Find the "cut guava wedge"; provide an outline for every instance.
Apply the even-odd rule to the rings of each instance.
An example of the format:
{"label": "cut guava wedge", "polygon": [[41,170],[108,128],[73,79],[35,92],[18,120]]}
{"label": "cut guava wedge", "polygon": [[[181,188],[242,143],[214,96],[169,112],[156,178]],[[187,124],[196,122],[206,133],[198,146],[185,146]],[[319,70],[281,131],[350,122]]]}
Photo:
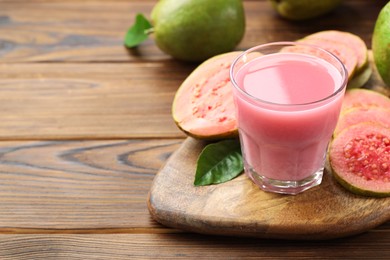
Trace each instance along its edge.
{"label": "cut guava wedge", "polygon": [[364,41],[358,36],[352,33],[348,32],[341,31],[335,30],[327,30],[314,33],[306,37],[305,39],[317,39],[324,40],[337,43],[341,43],[348,46],[353,50],[357,58],[357,62],[356,73],[363,71],[368,63],[368,49]]}
{"label": "cut guava wedge", "polygon": [[348,79],[352,79],[356,70],[358,62],[358,58],[356,55],[354,50],[348,45],[344,43],[340,42],[326,40],[308,37],[306,37],[298,41],[304,43],[314,45],[326,50],[334,55],[343,63],[345,67],[348,72]]}
{"label": "cut guava wedge", "polygon": [[350,127],[341,132],[331,143],[329,151],[329,160],[335,179],[345,188],[354,193],[367,196],[383,197],[390,196],[390,129],[379,125],[367,123],[362,123]]}
{"label": "cut guava wedge", "polygon": [[371,123],[379,124],[385,127],[390,128],[390,106],[388,106],[387,109],[378,107],[373,107],[369,108],[361,107],[352,108],[341,115],[336,126],[333,136],[336,136],[345,129],[353,125],[366,122]]}
{"label": "cut guava wedge", "polygon": [[389,109],[390,107],[390,99],[386,96],[378,92],[372,90],[366,89],[350,89],[345,92],[345,94],[342,106],[341,113],[342,114],[346,112],[350,109],[357,108],[357,107],[364,108],[369,108],[376,107],[380,108]]}
{"label": "cut guava wedge", "polygon": [[238,128],[233,97],[233,86],[230,80],[229,71],[232,63],[242,52],[230,52],[212,57],[201,64],[186,78],[177,91],[172,106],[172,115],[174,120],[178,127],[188,135],[200,139],[211,139],[213,140],[234,137],[238,135]]}
{"label": "cut guava wedge", "polygon": [[342,43],[333,42],[327,41],[329,40],[315,39],[304,38],[296,41],[297,42],[307,44],[307,46],[303,45],[295,46],[290,46],[286,47],[281,50],[283,52],[304,53],[310,55],[312,55],[327,60],[330,58],[325,54],[319,50],[311,47],[312,46],[318,47],[331,53],[339,59],[344,65],[348,73],[348,79],[352,78],[355,72],[357,64],[357,58],[353,50],[348,46]]}

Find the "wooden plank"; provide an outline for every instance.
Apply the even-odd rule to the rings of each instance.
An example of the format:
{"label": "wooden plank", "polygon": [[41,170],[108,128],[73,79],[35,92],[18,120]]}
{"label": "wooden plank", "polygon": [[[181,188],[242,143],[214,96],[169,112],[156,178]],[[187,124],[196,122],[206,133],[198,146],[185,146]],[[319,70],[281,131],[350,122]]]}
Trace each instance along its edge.
{"label": "wooden plank", "polygon": [[126,31],[134,21],[136,13],[149,13],[153,2],[136,1],[131,3],[106,1],[95,2],[89,1],[21,1],[13,2],[0,2],[0,29],[1,41],[0,56],[2,62],[63,61],[116,61],[139,60],[144,53],[153,53],[150,59],[167,58],[154,45],[152,40],[147,41],[141,50],[128,51],[123,45],[123,41]]}
{"label": "wooden plank", "polygon": [[173,138],[185,136],[177,128],[171,116],[171,106],[175,92],[185,78],[195,66],[172,62],[158,63],[144,63],[80,64],[0,64],[0,116],[1,120],[0,139],[4,140],[17,139],[77,139],[155,137],[163,137]]}
{"label": "wooden plank", "polygon": [[20,260],[29,259],[196,259],[244,259],[255,258],[278,259],[390,259],[390,237],[388,232],[372,231],[361,235],[340,240],[324,241],[307,241],[303,242],[283,240],[269,240],[204,236],[193,234],[124,234],[87,235],[0,235],[0,259],[16,259]]}
{"label": "wooden plank", "polygon": [[[39,62],[46,61],[50,62],[73,61],[89,62],[94,61],[114,61],[167,60],[171,58],[161,52],[151,38],[139,47],[128,51],[123,45],[124,35],[132,24],[137,13],[144,13],[148,18],[156,1],[92,1],[22,1],[0,1],[0,62]],[[310,21],[294,22],[280,18],[272,8],[268,1],[244,1],[247,19],[246,34],[238,49],[246,49],[255,45],[271,41],[290,40],[295,40],[313,32],[328,29],[346,30],[361,36],[369,47],[371,46],[371,37],[376,17],[380,9],[388,1],[376,1],[356,0],[354,1],[344,1],[340,7],[330,14]]]}
{"label": "wooden plank", "polygon": [[103,232],[107,229],[113,229],[106,232],[148,232],[147,229],[159,227],[151,218],[147,209],[147,196],[152,181],[156,173],[173,151],[177,149],[183,139],[159,140],[155,139],[143,140],[105,141],[30,141],[22,142],[12,141],[0,143],[0,233],[36,232],[38,228],[49,233],[56,230],[75,230],[75,232]]}

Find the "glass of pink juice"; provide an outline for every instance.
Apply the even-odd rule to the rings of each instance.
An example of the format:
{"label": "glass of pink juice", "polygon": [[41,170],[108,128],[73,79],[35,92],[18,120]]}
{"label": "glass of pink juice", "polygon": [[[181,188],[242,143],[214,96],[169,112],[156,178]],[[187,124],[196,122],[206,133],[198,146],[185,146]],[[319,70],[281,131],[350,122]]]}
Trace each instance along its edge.
{"label": "glass of pink juice", "polygon": [[252,48],[242,53],[233,63],[230,70],[230,76],[234,87],[233,91],[238,121],[240,139],[246,173],[255,184],[265,191],[288,194],[297,194],[320,184],[322,179],[328,144],[330,140],[338,119],[348,77],[347,72],[342,62],[332,54],[315,46],[294,42],[276,42],[262,45]]}

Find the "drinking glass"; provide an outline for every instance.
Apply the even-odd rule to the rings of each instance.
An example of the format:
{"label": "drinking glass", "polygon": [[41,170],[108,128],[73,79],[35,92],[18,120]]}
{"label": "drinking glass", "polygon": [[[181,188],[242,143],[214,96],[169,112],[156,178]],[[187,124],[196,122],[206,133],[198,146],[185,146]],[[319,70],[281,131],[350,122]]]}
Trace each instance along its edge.
{"label": "drinking glass", "polygon": [[322,179],[328,144],[337,123],[344,94],[347,83],[348,74],[342,62],[333,54],[316,46],[295,42],[276,42],[256,46],[244,52],[235,59],[230,68],[230,76],[233,86],[233,92],[239,129],[240,140],[244,161],[245,171],[252,181],[265,191],[288,194],[297,194],[320,184]]}

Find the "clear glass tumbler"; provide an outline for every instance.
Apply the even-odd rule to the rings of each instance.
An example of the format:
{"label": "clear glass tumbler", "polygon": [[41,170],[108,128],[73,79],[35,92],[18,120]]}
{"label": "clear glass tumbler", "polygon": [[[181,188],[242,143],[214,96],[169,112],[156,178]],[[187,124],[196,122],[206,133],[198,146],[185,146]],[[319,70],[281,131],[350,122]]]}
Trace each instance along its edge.
{"label": "clear glass tumbler", "polygon": [[233,63],[230,70],[230,76],[234,87],[233,91],[238,121],[240,139],[246,174],[263,190],[272,192],[288,194],[296,194],[315,186],[321,183],[328,145],[337,122],[348,78],[348,74],[342,62],[335,56],[327,51],[315,46],[294,42],[275,42],[254,47],[242,53]]}

